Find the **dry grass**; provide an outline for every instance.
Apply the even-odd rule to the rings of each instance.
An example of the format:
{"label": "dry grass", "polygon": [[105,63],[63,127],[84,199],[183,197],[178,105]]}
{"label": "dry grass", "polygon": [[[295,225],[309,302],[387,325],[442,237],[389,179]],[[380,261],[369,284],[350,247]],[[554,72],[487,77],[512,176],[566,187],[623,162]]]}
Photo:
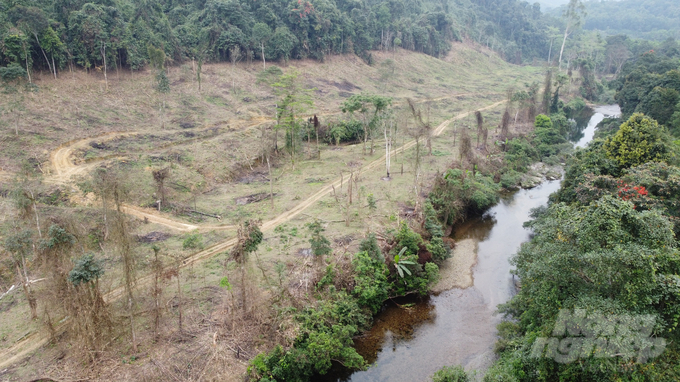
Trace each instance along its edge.
{"label": "dry grass", "polygon": [[[455,120],[432,141],[433,155],[421,158],[421,175],[416,183],[414,149],[392,156],[392,180],[384,181],[384,166],[366,167],[384,155],[382,142],[378,141],[375,156],[361,156],[361,145],[323,146],[321,160],[300,161],[293,170],[285,156],[276,159],[274,190],[276,196],[273,208],[268,200],[237,206],[236,198],[270,191],[266,167],[255,160],[260,150],[260,123],[270,124],[275,100],[269,88],[255,83],[259,64],[237,66],[234,76],[237,91],[232,90],[232,68],[228,65],[204,65],[203,91],[199,93],[188,68],[170,69],[171,89],[165,130],[161,132],[155,95],[146,72],[112,74],[108,93],[100,80],[84,73],[63,73],[61,80],[39,79],[40,93],[32,95],[17,138],[7,127],[0,134],[0,142],[9,149],[0,152],[0,166],[6,171],[16,171],[24,161],[34,157],[48,173],[50,153],[66,142],[118,131],[137,134],[92,140],[104,150],[85,142],[75,153],[75,162],[95,166],[103,164],[123,171],[131,190],[130,203],[137,206],[151,205],[155,200],[152,170],[170,166],[168,199],[176,213],[190,208],[222,217],[222,221],[196,214],[162,215],[179,222],[201,226],[231,225],[252,217],[266,222],[283,215],[341,176],[344,185],[312,202],[304,212],[271,225],[257,254],[251,257],[248,294],[256,309],[248,315],[230,319],[239,306],[224,301],[230,294],[218,286],[222,277],[237,281],[235,266],[224,251],[181,272],[186,322],[184,333],[176,331],[176,287],[165,287],[164,335],[154,343],[145,287],[137,291],[142,300],[137,324],[141,337],[139,354],[131,354],[126,334],[121,332],[91,367],[68,351],[68,343],[42,350],[10,370],[8,375],[17,380],[47,376],[56,380],[237,380],[244,373],[248,358],[276,343],[290,344],[296,325],[270,307],[304,303],[310,296],[311,287],[318,275],[309,259],[297,253],[309,247],[305,224],[317,218],[323,221],[335,249],[334,262],[345,265],[366,233],[396,229],[403,218],[403,209],[412,207],[425,195],[435,176],[458,159],[455,137],[465,128],[472,136],[476,130],[475,110],[504,100],[507,86],[517,87],[542,77],[538,68],[510,66],[482,48],[456,45],[445,61],[400,50],[398,55],[375,53],[378,64],[371,68],[354,56],[331,56],[326,62],[298,61],[283,70],[297,70],[308,87],[317,87],[314,110],[324,123],[337,116],[338,106],[349,94],[382,93],[395,97],[398,117],[405,115],[405,97],[419,99],[433,126],[462,113],[471,114]],[[71,201],[51,209],[53,214],[67,213],[80,217],[90,228],[101,224],[96,200],[75,187],[54,186],[67,192]],[[185,235],[155,221],[145,225],[140,219],[131,227],[138,236],[161,231],[171,236],[160,244],[166,254],[185,258],[195,251],[181,248]],[[18,318],[28,309],[20,293],[15,295],[17,303],[0,316],[0,328],[8,336],[0,345],[5,348],[15,343],[22,332],[11,325],[28,324]],[[105,293],[120,287],[120,263],[105,242],[102,256],[108,263],[102,284]],[[482,112],[491,142],[498,138],[503,105]],[[233,237],[234,231],[203,229],[205,247]],[[148,274],[151,244],[137,244],[138,272]],[[359,176],[353,202],[348,208],[347,182],[350,171]],[[393,58],[397,74],[386,78],[380,62]],[[0,218],[10,221],[12,212],[7,199],[0,199]],[[369,193],[378,201],[375,212],[366,207]],[[399,135],[395,148],[410,140],[404,133]],[[282,264],[283,277],[276,270],[276,264]],[[236,282],[232,293],[242,293]],[[70,182],[88,180],[85,175]]]}

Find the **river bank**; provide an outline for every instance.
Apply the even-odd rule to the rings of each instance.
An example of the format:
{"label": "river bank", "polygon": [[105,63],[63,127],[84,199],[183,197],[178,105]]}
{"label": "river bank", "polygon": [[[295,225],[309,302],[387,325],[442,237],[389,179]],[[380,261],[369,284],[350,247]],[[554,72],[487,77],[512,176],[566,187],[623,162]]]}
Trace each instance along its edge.
{"label": "river bank", "polygon": [[[483,373],[495,360],[496,325],[502,321],[496,313],[497,305],[508,301],[516,291],[509,261],[523,242],[529,239],[531,232],[522,225],[530,219],[531,210],[547,204],[549,196],[560,188],[561,167],[538,163],[531,166],[529,174],[536,183],[523,185],[522,189],[503,193],[499,203],[481,216],[456,225],[453,237],[458,242],[452,258],[445,261],[440,270],[440,281],[432,288],[433,296],[409,305],[390,304],[376,318],[374,327],[356,341],[358,351],[365,347],[361,342],[371,338],[371,354],[362,354],[369,362],[374,361],[370,369],[332,379],[338,381],[427,381],[434,372],[443,366],[459,364],[467,370],[477,370]],[[597,111],[590,117],[602,120],[604,114]],[[413,317],[423,317],[423,322],[413,322]],[[408,329],[405,336],[403,329],[406,321]]]}

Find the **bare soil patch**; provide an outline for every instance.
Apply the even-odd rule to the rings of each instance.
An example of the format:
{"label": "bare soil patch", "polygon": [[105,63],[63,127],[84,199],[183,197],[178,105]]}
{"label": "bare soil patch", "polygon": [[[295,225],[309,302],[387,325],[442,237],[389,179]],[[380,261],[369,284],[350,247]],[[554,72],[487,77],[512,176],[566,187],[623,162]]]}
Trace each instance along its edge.
{"label": "bare soil patch", "polygon": [[136,239],[140,242],[147,243],[153,243],[157,242],[164,241],[170,238],[173,235],[171,235],[167,233],[157,231],[153,231],[145,235],[138,235]]}
{"label": "bare soil patch", "polygon": [[[266,199],[269,198],[270,194],[268,193],[256,193],[258,194],[247,195],[249,196],[240,197],[235,199],[236,205],[245,205],[253,203],[256,203]],[[276,196],[276,194],[273,195]]]}

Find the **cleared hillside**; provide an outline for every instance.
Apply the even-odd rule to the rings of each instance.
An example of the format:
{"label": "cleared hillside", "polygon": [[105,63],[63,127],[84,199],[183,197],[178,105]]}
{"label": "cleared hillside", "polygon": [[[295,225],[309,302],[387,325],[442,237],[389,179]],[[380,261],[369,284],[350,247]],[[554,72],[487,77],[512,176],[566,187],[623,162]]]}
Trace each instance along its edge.
{"label": "cleared hillside", "polygon": [[[315,141],[304,139],[300,159],[294,165],[285,153],[272,158],[272,171],[259,159],[264,135],[269,139],[276,119],[276,98],[270,85],[257,81],[262,64],[204,64],[200,92],[191,65],[169,68],[170,92],[164,96],[154,91],[150,72],[109,74],[107,89],[101,73],[64,73],[55,81],[47,73],[35,76],[39,92],[27,94],[17,135],[12,125],[5,123],[0,134],[2,170],[13,180],[19,172],[30,178],[20,183],[34,191],[43,231],[51,224],[62,224],[78,232],[80,251],[95,251],[105,264],[100,286],[114,310],[117,334],[92,365],[86,365],[68,332],[57,337],[54,345],[27,352],[46,342],[50,334],[43,329],[44,318],[27,321],[29,306],[22,294],[16,292],[0,301],[0,356],[4,377],[25,380],[48,378],[56,380],[171,380],[179,379],[240,380],[251,357],[277,343],[290,344],[295,336],[295,327],[272,302],[283,290],[301,305],[311,298],[308,288],[317,276],[305,251],[309,249],[307,224],[320,218],[334,250],[332,260],[345,265],[366,232],[396,229],[410,214],[437,174],[459,159],[455,142],[463,130],[476,130],[474,111],[481,110],[494,143],[509,87],[519,90],[543,77],[542,68],[512,66],[491,52],[474,46],[455,43],[445,59],[404,51],[374,54],[377,62],[371,67],[354,55],[329,57],[325,62],[298,61],[280,68],[286,74],[297,72],[305,88],[313,89],[314,106],[307,113],[318,115],[323,126],[344,118],[339,105],[351,95],[372,93],[393,97],[394,122],[400,125],[392,152],[392,178],[385,179],[384,140],[376,136],[374,153],[364,153],[361,143],[330,144],[322,141],[320,159],[314,155]],[[129,214],[137,276],[139,350],[133,353],[127,340],[125,306],[122,302],[122,263],[112,242],[103,233],[102,202],[95,197],[91,174],[99,167],[123,173],[122,182],[128,191],[123,212]],[[254,310],[250,319],[227,325],[229,294],[222,280],[235,281],[239,270],[229,254],[234,242],[235,224],[246,219],[261,219],[265,239],[247,272]],[[160,336],[153,338],[150,289],[153,245],[159,245],[169,275],[163,285],[164,312]],[[404,102],[411,97],[433,129],[432,155],[415,156],[416,148],[422,154],[425,142],[411,134],[414,124]],[[0,200],[0,238],[14,233],[19,214],[9,193],[20,184],[3,182],[4,196]],[[169,168],[166,202],[161,213],[154,210],[158,194],[152,171]],[[0,274],[3,292],[14,282],[12,263],[5,261]],[[184,318],[184,328],[178,332],[177,321],[180,310]],[[39,281],[35,284],[38,296],[46,292]],[[514,134],[522,134],[521,123],[512,126]],[[33,280],[42,277],[37,267],[32,273]],[[273,190],[273,203],[265,196]],[[369,208],[369,194],[376,208]]]}

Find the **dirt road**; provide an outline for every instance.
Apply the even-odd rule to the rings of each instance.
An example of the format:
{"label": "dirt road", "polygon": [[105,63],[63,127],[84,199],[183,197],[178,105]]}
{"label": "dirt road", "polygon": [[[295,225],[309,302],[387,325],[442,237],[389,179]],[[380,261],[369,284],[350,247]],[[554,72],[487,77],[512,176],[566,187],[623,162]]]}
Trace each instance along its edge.
{"label": "dirt road", "polygon": [[[39,331],[30,334],[9,348],[0,352],[0,369],[8,367],[22,359],[48,342],[48,334]],[[325,186],[292,209],[263,224],[262,231],[268,231],[298,215],[331,192],[334,186],[339,186],[342,179],[337,179]],[[237,242],[237,238],[233,238],[214,245],[189,257],[183,261],[182,268],[191,265],[232,248]],[[177,222],[161,217],[156,214],[126,205],[126,212],[142,218],[157,219],[153,222],[164,222],[159,224],[163,224],[179,230],[193,230],[195,226]],[[442,134],[452,121],[465,118],[473,112],[463,112],[441,123],[433,132],[434,137]],[[69,147],[73,150],[73,146],[67,146],[57,157],[62,171],[75,166],[68,159],[68,151]],[[111,291],[104,296],[106,301],[111,302],[123,296],[124,288],[120,287]],[[363,167],[364,171],[382,166],[385,160],[384,156]],[[150,274],[137,279],[136,287],[141,287],[149,284],[154,276]],[[394,150],[391,155],[398,154],[415,146],[416,142],[413,140]],[[506,102],[500,101],[477,110],[482,111],[494,108]],[[85,144],[92,139],[77,141],[75,145]]]}

